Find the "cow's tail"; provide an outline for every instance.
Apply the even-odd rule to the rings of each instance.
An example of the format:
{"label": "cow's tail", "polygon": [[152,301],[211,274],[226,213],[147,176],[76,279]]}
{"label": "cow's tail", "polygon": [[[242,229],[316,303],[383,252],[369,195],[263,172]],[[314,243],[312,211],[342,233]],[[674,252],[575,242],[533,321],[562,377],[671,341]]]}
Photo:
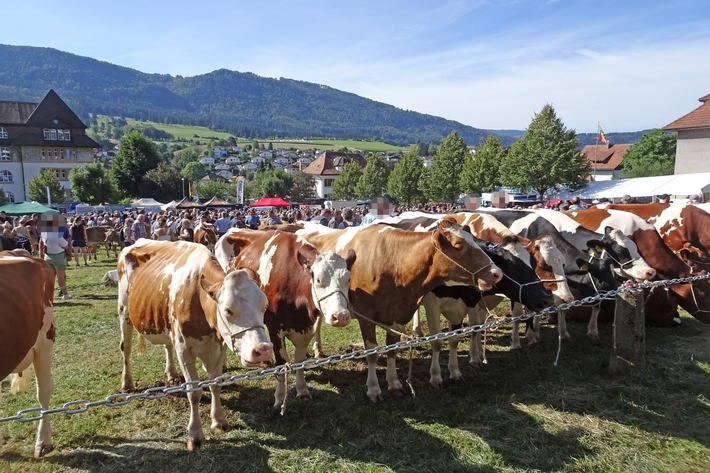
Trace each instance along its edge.
{"label": "cow's tail", "polygon": [[29,375],[30,377],[29,367],[20,373],[14,373],[12,378],[10,390],[12,394],[16,394],[27,391],[29,384]]}
{"label": "cow's tail", "polygon": [[137,352],[140,356],[146,352],[146,347],[145,338],[140,334],[138,335],[137,348]]}

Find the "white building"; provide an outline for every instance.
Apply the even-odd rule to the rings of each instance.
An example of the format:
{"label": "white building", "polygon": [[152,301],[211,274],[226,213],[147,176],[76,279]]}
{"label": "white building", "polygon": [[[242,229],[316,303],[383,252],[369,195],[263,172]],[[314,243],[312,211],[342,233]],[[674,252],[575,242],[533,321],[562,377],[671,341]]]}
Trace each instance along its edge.
{"label": "white building", "polygon": [[340,174],[345,164],[351,162],[356,162],[363,169],[367,163],[361,154],[333,151],[324,151],[307,167],[302,172],[309,174],[315,179],[315,194],[321,198],[330,199],[331,189],[334,181]]}

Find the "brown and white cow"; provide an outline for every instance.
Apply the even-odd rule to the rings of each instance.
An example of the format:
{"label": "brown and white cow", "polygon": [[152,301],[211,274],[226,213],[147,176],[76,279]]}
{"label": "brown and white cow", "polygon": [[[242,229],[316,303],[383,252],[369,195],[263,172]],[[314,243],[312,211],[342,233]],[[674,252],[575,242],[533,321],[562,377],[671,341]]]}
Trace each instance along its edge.
{"label": "brown and white cow", "polygon": [[[666,244],[653,226],[637,215],[619,210],[605,208],[598,206],[582,211],[570,211],[564,212],[585,227],[598,233],[608,226],[622,231],[636,243],[639,252],[646,262],[664,278],[681,278],[693,275],[692,269],[677,256]],[[710,283],[706,279],[690,283],[673,284],[670,290],[675,293],[679,305],[700,321],[706,323],[710,323]],[[654,323],[660,324],[664,321],[654,321]]]}
{"label": "brown and white cow", "polygon": [[[201,245],[188,242],[170,242],[139,239],[135,244],[124,249],[119,256],[118,267],[119,284],[118,293],[118,310],[121,328],[121,349],[123,356],[122,390],[130,390],[134,388],[130,367],[133,328],[152,343],[165,345],[167,357],[166,370],[169,377],[177,376],[172,363],[171,346],[175,349],[184,376],[187,381],[200,381],[195,359],[200,359],[211,380],[222,374],[227,346],[233,351],[245,366],[254,366],[272,359],[273,345],[269,342],[264,328],[263,315],[268,302],[264,293],[244,269],[226,273],[208,249]],[[187,448],[191,451],[199,448],[205,440],[199,415],[199,403],[202,391],[188,393],[190,408]],[[211,430],[219,432],[228,427],[227,419],[221,404],[219,386],[211,386]]]}
{"label": "brown and white cow", "polygon": [[[320,253],[311,245],[293,233],[232,228],[220,238],[215,248],[215,256],[225,270],[236,268],[249,268],[258,275],[261,288],[267,296],[269,302],[264,318],[274,349],[276,364],[281,365],[289,361],[284,339],[290,340],[295,349],[294,360],[300,362],[306,359],[308,346],[316,330],[318,319],[322,317],[328,325],[345,328],[351,321],[348,293],[351,276],[349,271],[355,259],[355,252],[350,250],[345,258],[333,252]],[[306,383],[304,371],[299,369],[296,373],[296,389],[298,398],[312,400]],[[287,393],[284,376],[278,374],[274,408],[278,409],[282,406]]]}
{"label": "brown and white cow", "polygon": [[194,232],[194,242],[204,245],[210,249],[214,249],[218,239],[217,231],[215,226],[213,224],[202,222],[195,227]]}
{"label": "brown and white cow", "polygon": [[[380,225],[369,225],[338,230],[311,223],[297,232],[320,251],[335,251],[344,256],[352,249],[358,256],[351,269],[350,299],[357,317],[366,348],[376,347],[376,324],[401,327],[408,323],[425,295],[437,286],[446,285],[474,286],[483,291],[491,289],[503,276],[502,272],[474,241],[472,235],[449,218],[443,218],[433,232],[427,233],[408,231]],[[367,396],[372,403],[383,399],[376,373],[377,354],[368,356]],[[388,390],[397,396],[403,394],[403,387],[397,376],[395,358],[396,352],[388,352],[387,369]],[[388,345],[399,341],[400,335],[388,331],[386,339]]]}
{"label": "brown and white cow", "polygon": [[[37,400],[42,408],[48,409],[53,387],[51,372],[52,354],[55,338],[55,330],[53,314],[53,299],[55,275],[55,270],[42,259],[31,257],[25,250],[0,251],[0,294],[13,295],[4,298],[0,310],[0,379],[4,379],[9,373],[17,373],[12,384],[12,391],[17,392],[26,389],[28,384],[29,366],[33,365],[37,381]],[[38,458],[52,450],[52,436],[49,417],[45,415],[39,422],[34,452],[34,456]]]}
{"label": "brown and white cow", "polygon": [[117,257],[120,247],[120,240],[119,231],[109,226],[95,226],[86,228],[87,242],[87,246],[94,246],[93,251],[91,251],[90,256],[93,255],[95,261],[97,258],[97,251],[98,246],[105,246],[107,257],[110,257],[110,251],[112,250],[114,254],[114,258]]}

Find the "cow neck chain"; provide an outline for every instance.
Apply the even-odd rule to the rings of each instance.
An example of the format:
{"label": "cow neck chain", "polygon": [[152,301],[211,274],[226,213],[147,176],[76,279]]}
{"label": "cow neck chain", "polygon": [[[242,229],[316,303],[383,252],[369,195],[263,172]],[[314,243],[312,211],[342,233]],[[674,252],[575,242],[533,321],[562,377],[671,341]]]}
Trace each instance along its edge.
{"label": "cow neck chain", "polygon": [[438,244],[434,236],[436,232],[433,232],[431,238],[433,247],[439,252],[443,255],[449,260],[457,266],[466,272],[471,275],[471,286],[477,287],[475,283],[475,275],[488,268],[493,265],[493,261],[486,255],[488,259],[488,263],[483,266],[475,271],[472,272],[456,261],[444,252]]}
{"label": "cow neck chain", "polygon": [[[710,310],[701,309],[699,303],[698,304],[696,293],[695,295],[694,281],[690,281],[689,283],[691,294],[693,298],[693,301],[696,306],[696,312],[710,313]],[[690,274],[693,275],[693,267],[689,265],[688,265],[690,270]]]}

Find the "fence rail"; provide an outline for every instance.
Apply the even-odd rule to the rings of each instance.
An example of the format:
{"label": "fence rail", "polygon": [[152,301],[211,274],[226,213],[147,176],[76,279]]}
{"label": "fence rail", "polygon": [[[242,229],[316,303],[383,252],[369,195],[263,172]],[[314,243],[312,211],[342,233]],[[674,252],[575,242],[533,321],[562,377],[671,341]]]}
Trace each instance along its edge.
{"label": "fence rail", "polygon": [[[241,381],[262,379],[269,376],[287,374],[302,370],[308,370],[352,360],[362,359],[370,355],[383,354],[403,348],[409,348],[457,337],[494,330],[516,322],[521,322],[551,314],[561,310],[593,304],[605,299],[654,287],[664,287],[682,283],[692,283],[701,280],[710,279],[710,274],[705,274],[659,281],[636,283],[626,282],[617,289],[598,293],[597,295],[546,308],[540,311],[496,319],[491,319],[486,322],[446,332],[403,340],[389,345],[380,345],[367,349],[356,350],[345,354],[338,354],[318,359],[309,359],[299,362],[261,369],[254,369],[238,375],[224,375],[210,380],[186,382],[177,386],[162,386],[149,388],[139,393],[115,393],[96,401],[76,400],[65,403],[60,407],[47,409],[36,407],[18,411],[15,415],[0,418],[0,423],[9,421],[32,422],[41,420],[43,416],[58,413],[69,415],[83,413],[96,406],[118,407],[140,399],[160,399],[172,394],[195,392],[211,386],[229,386]],[[615,350],[619,341],[615,341]]]}

